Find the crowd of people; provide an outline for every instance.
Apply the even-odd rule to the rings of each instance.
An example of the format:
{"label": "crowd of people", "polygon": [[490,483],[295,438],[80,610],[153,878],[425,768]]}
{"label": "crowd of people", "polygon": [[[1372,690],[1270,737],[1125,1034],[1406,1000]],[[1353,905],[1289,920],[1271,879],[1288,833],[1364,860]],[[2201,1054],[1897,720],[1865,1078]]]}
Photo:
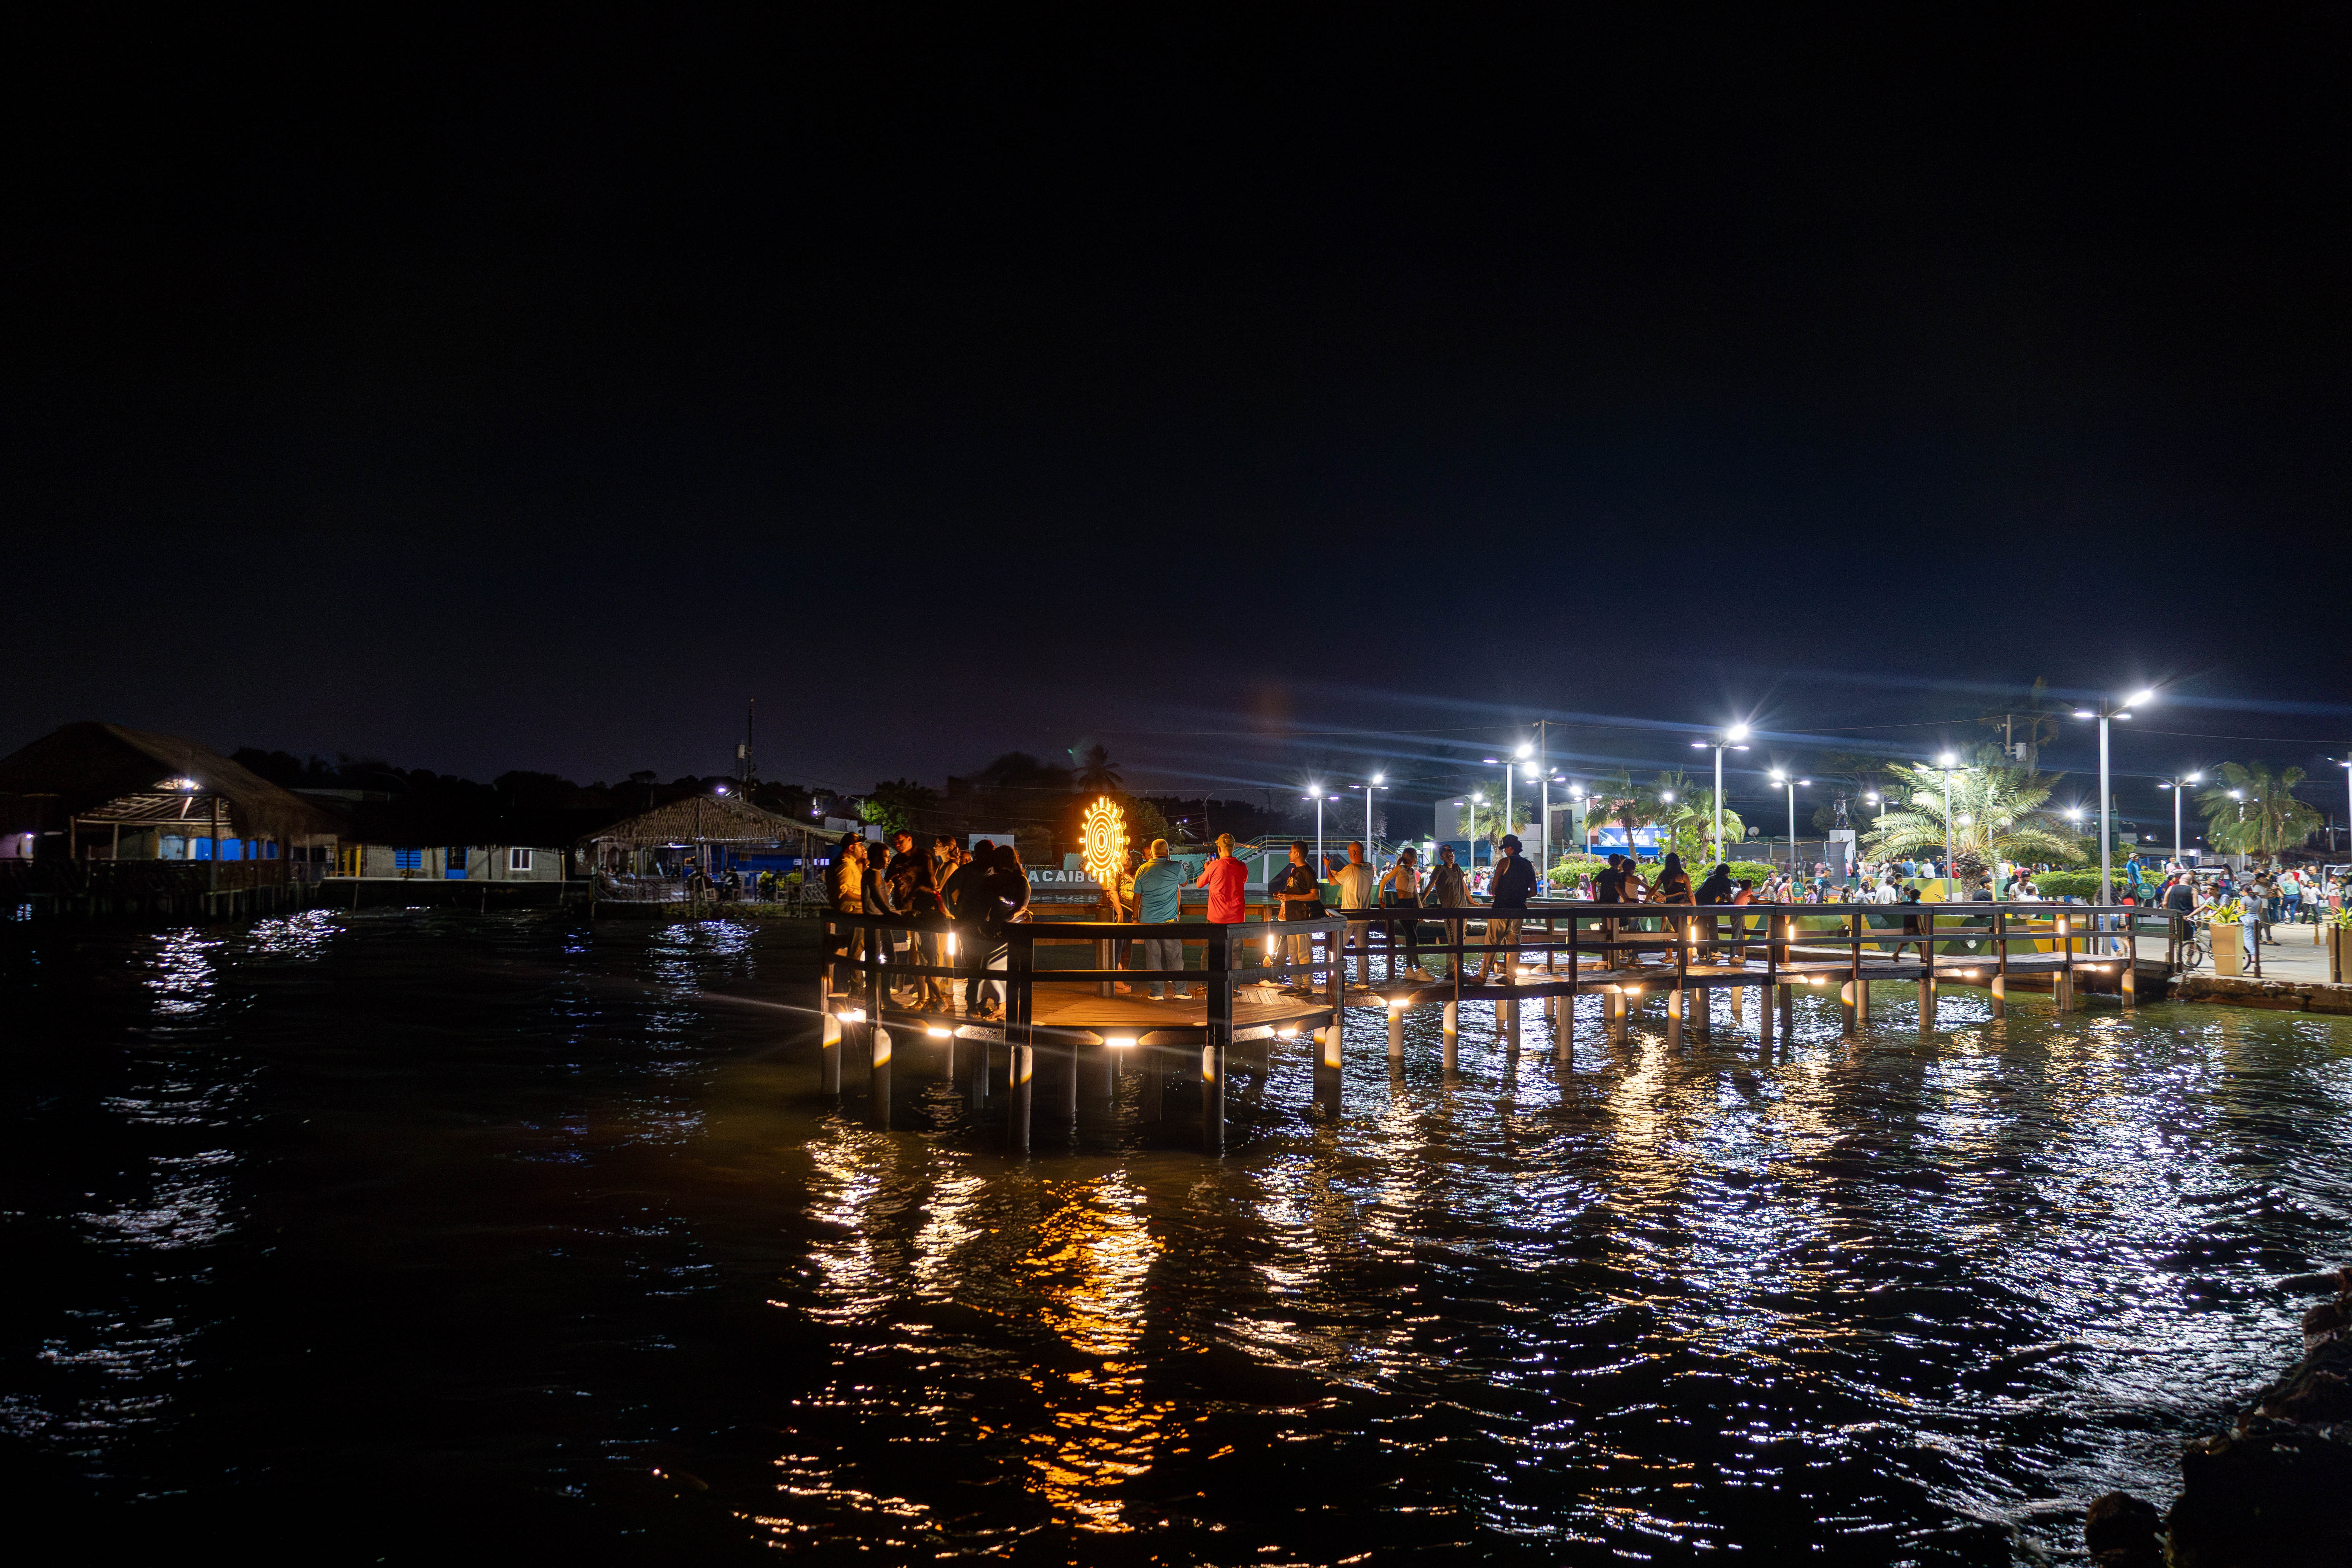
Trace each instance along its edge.
{"label": "crowd of people", "polygon": [[[1322,920],[1335,896],[1340,912],[1381,917],[1350,921],[1347,946],[1368,980],[1376,931],[1387,955],[1390,979],[1433,981],[1422,955],[1422,910],[1471,910],[1482,892],[1485,935],[1471,980],[1481,981],[1514,950],[1538,878],[1516,836],[1505,836],[1477,893],[1448,845],[1424,868],[1416,849],[1404,847],[1384,871],[1369,862],[1361,841],[1318,867],[1306,840],[1288,845],[1286,865],[1267,879],[1261,908],[1267,921]],[[924,844],[902,830],[877,846],[849,837],[837,848],[827,889],[831,908],[845,913],[886,913],[908,920],[913,929],[877,933],[891,964],[940,970],[954,968],[960,942],[991,972],[1006,968],[1006,927],[1030,919],[1030,883],[1014,845],[981,840],[967,848],[944,833]],[[1565,896],[1602,905],[1917,904],[1936,863],[1912,860],[1864,864],[1852,879],[1835,879],[1827,865],[1754,878],[1718,863],[1696,881],[1678,855],[1667,853],[1651,872],[1634,858],[1612,853],[1600,870],[1575,878]],[[2175,862],[2155,870],[2134,855],[2116,869],[2116,902],[2167,910],[2197,923],[2226,907],[2274,945],[2273,925],[2344,909],[2347,881],[2292,867],[2211,877]],[[1102,892],[1114,920],[1161,927],[1180,921],[1187,889],[1205,891],[1209,923],[1238,926],[1248,920],[1249,868],[1226,834],[1196,877],[1171,857],[1166,839],[1153,839]],[[1114,968],[1135,971],[1152,999],[1191,1000],[1183,940],[1144,938],[1115,943]],[[1317,990],[1307,934],[1269,935],[1260,954],[1273,984],[1301,995]],[[2051,868],[2002,865],[1969,881],[1968,901],[2039,901],[2036,879]],[[950,1010],[950,976],[901,973],[891,977],[908,1005]],[[965,980],[962,1008],[979,1018],[1002,1017],[1003,984],[976,974]],[[854,988],[853,932],[836,934],[833,968],[836,994]],[[1444,948],[1462,940],[1462,921],[1437,917]],[[1730,920],[1735,942],[1744,922]]]}

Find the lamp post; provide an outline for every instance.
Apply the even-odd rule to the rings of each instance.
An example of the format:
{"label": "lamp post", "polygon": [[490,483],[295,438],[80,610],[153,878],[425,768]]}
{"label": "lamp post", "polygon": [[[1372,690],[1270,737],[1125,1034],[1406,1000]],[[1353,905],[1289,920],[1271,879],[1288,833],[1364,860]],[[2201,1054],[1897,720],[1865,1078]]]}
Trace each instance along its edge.
{"label": "lamp post", "polygon": [[1780,770],[1775,769],[1770,775],[1775,786],[1783,789],[1787,795],[1790,847],[1789,866],[1792,900],[1796,878],[1796,824],[1794,794],[1797,787],[1810,784],[1810,779],[1790,780]]}
{"label": "lamp post", "polygon": [[1945,880],[1950,881],[1954,869],[1954,853],[1953,826],[1949,784],[1951,773],[1957,763],[1957,754],[1948,751],[1939,754],[1938,767],[1942,776],[1944,809],[1943,814],[1946,825],[1946,859],[1944,863]]}
{"label": "lamp post", "polygon": [[[1505,808],[1503,826],[1507,835],[1513,830],[1513,784],[1514,763],[1528,757],[1534,749],[1531,743],[1520,743],[1509,760],[1494,757],[1486,757],[1481,760],[1487,765],[1501,765],[1505,786]],[[1529,777],[1537,776],[1532,769]]]}
{"label": "lamp post", "polygon": [[1375,791],[1385,790],[1384,774],[1375,773],[1366,784],[1347,785],[1349,789],[1362,789],[1365,796],[1365,846],[1368,856],[1371,856],[1373,846],[1372,817],[1373,795]]}
{"label": "lamp post", "polygon": [[1317,816],[1316,843],[1317,847],[1317,874],[1319,881],[1322,873],[1324,858],[1323,831],[1323,807],[1326,800],[1336,801],[1342,797],[1336,794],[1327,794],[1317,784],[1310,784],[1311,794],[1300,798],[1315,800]]}
{"label": "lamp post", "polygon": [[2159,781],[2157,787],[2172,792],[2173,812],[2175,831],[2173,858],[2185,866],[2185,848],[2183,843],[2182,797],[2187,788],[2201,782],[2200,772]]}
{"label": "lamp post", "polygon": [[[2352,813],[2352,757],[2327,759],[2338,766],[2347,769],[2347,811]],[[2332,828],[2329,837],[2330,848],[2334,847]],[[2347,826],[2352,828],[2352,816],[2347,816]],[[2352,841],[2352,834],[2347,834],[2347,841]]]}
{"label": "lamp post", "polygon": [[2109,721],[2131,719],[2130,708],[2154,701],[2153,689],[2143,689],[2126,698],[2119,708],[2112,708],[2106,699],[2102,698],[2096,709],[2074,709],[2074,716],[2079,719],[2095,718],[2099,725],[2099,814],[2101,842],[2100,852],[2100,905],[2111,903],[2111,797],[2109,777]]}
{"label": "lamp post", "polygon": [[1720,864],[1727,859],[1723,845],[1724,753],[1726,750],[1748,751],[1750,747],[1745,743],[1748,731],[1748,726],[1743,723],[1734,725],[1717,734],[1710,741],[1695,741],[1690,743],[1694,749],[1705,749],[1711,746],[1714,752],[1714,815],[1713,826],[1714,859]]}

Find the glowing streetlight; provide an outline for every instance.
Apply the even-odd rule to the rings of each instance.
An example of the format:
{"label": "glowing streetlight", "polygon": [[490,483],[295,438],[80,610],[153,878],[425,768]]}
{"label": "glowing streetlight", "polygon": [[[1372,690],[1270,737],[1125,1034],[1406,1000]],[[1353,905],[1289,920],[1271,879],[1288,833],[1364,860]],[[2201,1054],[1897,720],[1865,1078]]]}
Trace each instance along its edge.
{"label": "glowing streetlight", "polygon": [[1790,873],[1792,892],[1797,871],[1795,792],[1798,787],[1810,785],[1810,779],[1790,780],[1781,770],[1776,769],[1769,774],[1774,786],[1785,791],[1788,801]]}
{"label": "glowing streetlight", "polygon": [[2158,782],[2158,788],[2171,791],[2175,830],[2173,858],[2185,864],[2182,820],[2182,797],[2188,787],[2201,783],[2201,773],[2193,773]]}
{"label": "glowing streetlight", "polygon": [[1367,784],[1347,785],[1349,789],[1362,789],[1365,798],[1365,845],[1368,856],[1371,854],[1373,842],[1372,823],[1373,793],[1388,788],[1384,783],[1384,773],[1374,773]]}
{"label": "glowing streetlight", "polygon": [[2099,901],[2102,906],[2111,903],[2111,865],[2112,832],[2108,728],[2110,721],[2127,721],[2132,717],[2131,709],[2155,700],[2156,694],[2152,689],[2142,689],[2113,707],[2103,698],[2095,709],[2079,708],[2074,710],[2075,718],[2097,720],[2099,727],[2099,745],[2100,895]]}
{"label": "glowing streetlight", "polygon": [[1717,733],[1712,740],[1696,741],[1689,742],[1694,749],[1712,748],[1715,754],[1714,820],[1713,829],[1715,861],[1721,862],[1727,859],[1723,840],[1724,788],[1723,771],[1725,750],[1747,751],[1750,748],[1745,743],[1750,731],[1745,723],[1737,723]]}
{"label": "glowing streetlight", "polygon": [[1323,841],[1323,807],[1326,801],[1336,801],[1341,798],[1339,795],[1325,792],[1319,784],[1310,783],[1308,795],[1302,795],[1302,800],[1311,799],[1316,803],[1317,819],[1316,843],[1317,847],[1317,874],[1319,880],[1321,875],[1324,851]]}

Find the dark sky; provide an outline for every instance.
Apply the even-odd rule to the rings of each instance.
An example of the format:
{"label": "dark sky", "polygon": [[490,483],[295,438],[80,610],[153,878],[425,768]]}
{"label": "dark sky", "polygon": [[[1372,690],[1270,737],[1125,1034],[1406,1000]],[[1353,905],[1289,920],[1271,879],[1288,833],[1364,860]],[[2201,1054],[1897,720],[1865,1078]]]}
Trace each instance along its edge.
{"label": "dark sky", "polygon": [[2041,673],[2069,692],[2172,683],[2117,757],[2126,773],[2259,755],[2305,762],[2352,737],[2341,613],[2347,578],[2345,100],[2328,38],[2189,30],[2072,38],[2032,30],[1562,37],[1366,12],[1126,31],[905,17],[870,31],[377,37],[89,36],[18,61],[11,153],[4,489],[10,564],[0,751],[74,718],[474,773],[723,771],[756,696],[763,773],[850,787],[1103,740],[1140,784],[1241,794],[1375,765],[1427,773],[1435,746],[1478,752],[1548,714],[1571,765],[1693,757],[1673,728],[1749,716],[1774,733],[1757,762],[1861,741],[1905,756],[1980,738],[1974,713]]}

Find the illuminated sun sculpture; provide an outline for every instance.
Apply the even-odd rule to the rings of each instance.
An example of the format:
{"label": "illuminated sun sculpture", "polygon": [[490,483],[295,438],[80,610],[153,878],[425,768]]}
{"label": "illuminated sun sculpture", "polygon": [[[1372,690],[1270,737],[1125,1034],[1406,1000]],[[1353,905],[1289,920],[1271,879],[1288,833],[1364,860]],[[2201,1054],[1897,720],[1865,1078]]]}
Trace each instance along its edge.
{"label": "illuminated sun sculpture", "polygon": [[1083,816],[1081,860],[1085,873],[1099,886],[1114,888],[1125,868],[1127,832],[1122,811],[1106,796],[1098,798],[1086,809]]}

